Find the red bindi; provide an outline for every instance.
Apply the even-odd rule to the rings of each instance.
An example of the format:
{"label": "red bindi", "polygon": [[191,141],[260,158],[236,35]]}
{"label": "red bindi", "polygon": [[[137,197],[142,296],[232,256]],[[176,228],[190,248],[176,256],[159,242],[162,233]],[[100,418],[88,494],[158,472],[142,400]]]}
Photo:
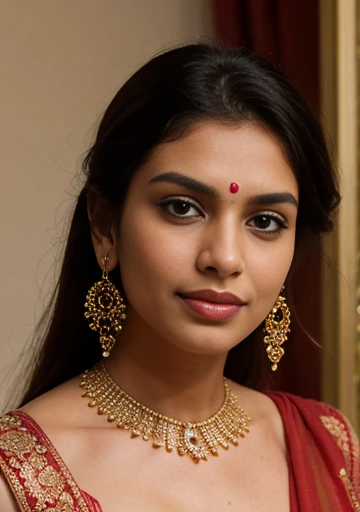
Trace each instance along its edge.
{"label": "red bindi", "polygon": [[239,185],[236,183],[231,183],[230,186],[230,192],[234,194],[235,193],[237,193],[239,189]]}

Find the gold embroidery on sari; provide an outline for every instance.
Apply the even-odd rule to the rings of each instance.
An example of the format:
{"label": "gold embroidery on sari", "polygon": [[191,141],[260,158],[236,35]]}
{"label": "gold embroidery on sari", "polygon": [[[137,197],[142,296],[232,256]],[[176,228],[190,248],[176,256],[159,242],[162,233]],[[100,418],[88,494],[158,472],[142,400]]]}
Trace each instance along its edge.
{"label": "gold embroidery on sari", "polygon": [[360,463],[359,448],[359,444],[356,436],[350,424],[345,419],[342,421],[332,416],[320,416],[323,425],[335,439],[338,446],[344,457],[345,467],[341,468],[338,476],[342,481],[355,511],[360,511],[360,496],[359,467]]}
{"label": "gold embroidery on sari", "polygon": [[[15,415],[8,414],[0,418],[0,448],[4,453],[6,457],[0,457],[0,466],[9,483],[15,492],[16,498],[24,511],[51,512],[90,512],[74,480],[56,451],[51,446],[47,447],[23,425],[21,418]],[[48,450],[58,466],[52,465],[48,459]],[[65,489],[69,486],[76,500],[76,505],[70,493]],[[32,505],[28,504],[31,497]]]}
{"label": "gold embroidery on sari", "polygon": [[344,420],[348,429],[349,434],[350,438],[350,442],[352,447],[352,478],[355,483],[357,492],[360,500],[360,447],[359,440],[350,422],[344,416]]}
{"label": "gold embroidery on sari", "polygon": [[339,477],[340,477],[348,493],[352,503],[355,511],[360,511],[360,502],[357,498],[355,491],[354,486],[345,468],[342,468],[339,473]]}

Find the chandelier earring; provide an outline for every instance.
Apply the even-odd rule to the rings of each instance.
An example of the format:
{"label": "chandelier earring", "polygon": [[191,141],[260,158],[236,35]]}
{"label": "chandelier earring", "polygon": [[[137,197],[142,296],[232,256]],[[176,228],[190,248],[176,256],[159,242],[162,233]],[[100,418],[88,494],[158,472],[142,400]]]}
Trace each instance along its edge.
{"label": "chandelier earring", "polygon": [[264,330],[266,334],[264,338],[264,342],[266,346],[266,350],[269,360],[273,363],[271,367],[273,371],[276,371],[278,364],[285,352],[282,345],[287,339],[287,334],[290,330],[289,326],[291,321],[290,318],[290,311],[283,293],[285,287],[282,287],[278,298],[271,311],[265,321],[265,326]]}
{"label": "chandelier earring", "polygon": [[125,313],[126,307],[123,299],[116,287],[110,282],[106,268],[109,261],[109,256],[105,256],[102,279],[93,285],[87,293],[85,307],[85,316],[89,323],[90,328],[95,331],[99,332],[100,336],[100,342],[103,352],[103,357],[108,357],[116,341],[116,337],[122,328],[122,325],[126,317]]}

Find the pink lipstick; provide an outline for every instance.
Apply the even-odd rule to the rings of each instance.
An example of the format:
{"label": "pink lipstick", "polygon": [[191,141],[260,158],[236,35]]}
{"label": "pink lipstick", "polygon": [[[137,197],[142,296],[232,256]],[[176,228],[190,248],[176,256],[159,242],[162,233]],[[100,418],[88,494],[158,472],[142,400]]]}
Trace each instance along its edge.
{"label": "pink lipstick", "polygon": [[234,316],[245,304],[240,298],[233,294],[228,292],[217,292],[213,290],[197,290],[199,291],[179,293],[178,295],[187,307],[197,314],[205,318],[221,321],[222,320],[226,320]]}

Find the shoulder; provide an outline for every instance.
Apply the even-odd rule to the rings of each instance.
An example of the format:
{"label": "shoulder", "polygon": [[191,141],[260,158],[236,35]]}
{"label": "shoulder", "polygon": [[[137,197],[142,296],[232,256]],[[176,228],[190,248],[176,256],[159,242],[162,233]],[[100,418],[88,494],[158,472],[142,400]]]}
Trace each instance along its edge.
{"label": "shoulder", "polygon": [[50,428],[54,426],[59,427],[77,426],[79,420],[81,409],[81,396],[82,392],[80,388],[80,377],[76,377],[58,386],[47,392],[23,406],[21,410],[31,417],[43,427]]}
{"label": "shoulder", "polygon": [[293,437],[293,431],[304,441],[311,440],[321,452],[325,456],[332,460],[337,460],[341,466],[343,474],[352,479],[360,491],[360,451],[359,440],[348,418],[336,408],[325,403],[311,399],[307,399],[287,393],[279,392],[270,392],[269,396],[279,408],[288,438]]}
{"label": "shoulder", "polygon": [[282,416],[285,417],[290,414],[295,414],[298,418],[297,414],[301,417],[304,422],[308,423],[315,420],[321,422],[329,431],[331,430],[330,425],[341,425],[345,428],[352,428],[349,421],[344,414],[334,407],[326,403],[315,400],[316,399],[305,398],[285,392],[268,392],[267,394],[276,405],[278,408]]}
{"label": "shoulder", "polygon": [[339,432],[345,430],[354,437],[356,438],[355,432],[346,416],[337,409],[329,404],[308,398],[305,398],[285,392],[269,392],[267,394],[276,405],[284,421],[292,419],[305,424],[309,427],[321,424],[328,432],[334,436],[339,435]]}
{"label": "shoulder", "polygon": [[[32,452],[35,456],[35,451],[41,449],[34,440],[41,439],[41,444],[48,448],[48,452],[56,449],[62,456],[71,461],[72,457],[76,457],[79,451],[81,451],[84,443],[82,442],[83,432],[87,430],[89,411],[85,401],[81,397],[81,391],[78,378],[71,380],[44,394],[17,410],[4,415],[0,417],[0,463],[2,460],[4,466],[7,456],[15,450],[22,458],[25,453],[27,459]],[[24,454],[19,452],[20,447],[25,450]],[[8,457],[6,463],[11,462]]]}
{"label": "shoulder", "polygon": [[5,480],[5,478],[0,472],[0,510],[3,510],[9,512],[18,512],[18,507],[16,503],[16,501],[10,490],[10,489]]}
{"label": "shoulder", "polygon": [[258,436],[266,439],[268,443],[276,444],[285,454],[286,450],[286,439],[282,417],[278,408],[273,400],[266,394],[243,386],[229,380],[232,389],[237,396],[239,402],[251,419],[250,427],[253,434],[257,432]]}

